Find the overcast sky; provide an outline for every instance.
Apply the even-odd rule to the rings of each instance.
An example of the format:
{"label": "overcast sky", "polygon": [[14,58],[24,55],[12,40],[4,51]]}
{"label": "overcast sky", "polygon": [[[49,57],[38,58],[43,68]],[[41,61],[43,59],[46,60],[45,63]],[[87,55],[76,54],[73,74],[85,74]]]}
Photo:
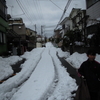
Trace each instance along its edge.
{"label": "overcast sky", "polygon": [[[48,37],[52,35],[53,35],[53,31],[54,29],[57,25],[63,13],[63,11],[66,5],[68,0],[6,0],[8,9],[8,14],[12,14],[10,15],[15,18],[18,17],[24,18],[23,19],[24,24],[25,22],[25,26],[34,30],[35,30],[35,24],[36,26],[36,31],[39,33],[37,34],[41,34],[41,25],[43,30],[44,35]],[[86,0],[72,0],[72,1],[69,6],[64,17],[67,17],[69,14],[72,8],[81,8],[85,9],[86,5],[85,7],[85,3],[84,1]]]}

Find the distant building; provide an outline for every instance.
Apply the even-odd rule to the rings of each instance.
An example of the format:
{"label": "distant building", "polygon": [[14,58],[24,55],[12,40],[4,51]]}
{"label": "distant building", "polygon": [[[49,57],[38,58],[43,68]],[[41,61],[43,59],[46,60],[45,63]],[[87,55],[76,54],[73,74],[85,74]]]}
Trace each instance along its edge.
{"label": "distant building", "polygon": [[62,32],[62,37],[63,37],[65,33],[69,30],[70,30],[70,26],[73,26],[70,24],[72,24],[70,19],[68,18],[70,17],[66,17],[61,21],[60,25],[62,26],[61,34]]}
{"label": "distant building", "polygon": [[75,34],[75,41],[80,42],[80,41],[85,43],[86,41],[86,21],[88,17],[86,14],[86,10],[82,10],[81,8],[73,8],[69,16],[69,18],[72,22],[71,26],[72,25],[71,27],[70,25],[70,30],[74,30],[73,31]]}
{"label": "distant building", "polygon": [[42,47],[42,36],[37,34],[36,39],[36,48],[41,47]]}
{"label": "distant building", "polygon": [[[27,37],[26,34],[26,28],[24,22],[23,24],[23,19],[21,18],[9,18],[9,29],[11,29],[17,33],[19,36],[20,34],[21,39],[20,37],[20,45],[17,45],[18,50],[19,54],[23,54],[26,50],[27,52],[28,42],[28,41],[26,37]],[[17,48],[15,47],[17,46],[13,47],[13,48]],[[19,43],[18,42],[18,44],[19,44]],[[18,46],[19,46],[19,47],[18,48]]]}
{"label": "distant building", "polygon": [[28,42],[28,47],[27,45],[28,50],[31,50],[36,47],[36,38],[37,32],[31,29],[27,28],[26,29],[26,38]]}
{"label": "distant building", "polygon": [[8,29],[7,34],[7,45],[8,51],[8,55],[19,55],[18,51],[18,47],[21,45],[20,42],[20,37],[21,39],[20,35],[17,34],[14,30],[10,29]]}
{"label": "distant building", "polygon": [[23,24],[23,19],[21,18],[10,18],[9,21],[9,28],[12,29],[22,37],[21,39],[24,40],[26,40],[26,30],[24,22]]}

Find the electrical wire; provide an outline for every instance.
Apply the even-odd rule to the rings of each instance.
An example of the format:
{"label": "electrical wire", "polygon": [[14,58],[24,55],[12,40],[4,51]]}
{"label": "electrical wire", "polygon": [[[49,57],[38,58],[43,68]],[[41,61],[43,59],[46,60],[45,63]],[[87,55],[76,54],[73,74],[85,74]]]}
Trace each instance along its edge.
{"label": "electrical wire", "polygon": [[42,18],[44,22],[45,24],[45,20],[44,20],[42,8],[39,1],[37,2],[39,2],[39,6],[41,10],[41,11]]}
{"label": "electrical wire", "polygon": [[[19,5],[20,3],[20,5],[23,9],[28,18],[29,20],[30,18],[30,22],[31,22],[29,26],[31,25],[32,26],[35,24],[34,21],[37,21],[38,25],[39,24],[36,17],[34,16],[36,15],[31,16],[31,12],[33,11],[32,15],[33,13],[34,15],[34,13],[33,9],[30,9],[30,4],[31,3],[27,2],[27,7],[24,1],[22,0],[20,0]],[[33,19],[35,20],[32,20]],[[38,31],[39,31],[39,30],[38,29]]]}
{"label": "electrical wire", "polygon": [[68,1],[65,7],[62,15],[55,29],[56,30],[64,16],[72,0],[68,0]]}
{"label": "electrical wire", "polygon": [[56,4],[51,0],[48,1],[50,1],[56,6],[63,11],[63,9],[62,9]]}
{"label": "electrical wire", "polygon": [[[33,0],[33,3],[36,10],[36,14],[39,20],[41,19],[41,22],[38,23],[42,24],[43,23],[43,19],[40,6],[39,3],[39,2]],[[40,17],[40,15],[41,15],[41,16]]]}
{"label": "electrical wire", "polygon": [[21,9],[24,14],[25,12],[25,15],[28,19],[30,21],[31,23],[31,21],[23,7],[19,0],[16,0],[16,1]]}

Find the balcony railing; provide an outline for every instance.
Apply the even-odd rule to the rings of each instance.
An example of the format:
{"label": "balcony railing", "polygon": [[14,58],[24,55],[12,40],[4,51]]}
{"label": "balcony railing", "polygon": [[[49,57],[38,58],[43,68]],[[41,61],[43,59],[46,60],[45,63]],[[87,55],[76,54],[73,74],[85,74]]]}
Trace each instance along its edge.
{"label": "balcony railing", "polygon": [[7,14],[6,14],[2,11],[0,9],[0,15],[3,19],[7,20]]}

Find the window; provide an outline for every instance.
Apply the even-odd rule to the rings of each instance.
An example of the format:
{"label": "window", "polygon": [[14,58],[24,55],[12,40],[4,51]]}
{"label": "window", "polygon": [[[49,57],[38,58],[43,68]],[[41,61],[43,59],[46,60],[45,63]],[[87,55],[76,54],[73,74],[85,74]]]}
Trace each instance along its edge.
{"label": "window", "polygon": [[62,27],[62,29],[65,29],[65,24],[63,24]]}
{"label": "window", "polygon": [[2,37],[2,33],[0,31],[0,43],[4,42],[3,41]]}
{"label": "window", "polygon": [[3,42],[6,43],[6,36],[7,35],[3,34]]}
{"label": "window", "polygon": [[4,33],[0,32],[0,43],[6,43],[6,35]]}

